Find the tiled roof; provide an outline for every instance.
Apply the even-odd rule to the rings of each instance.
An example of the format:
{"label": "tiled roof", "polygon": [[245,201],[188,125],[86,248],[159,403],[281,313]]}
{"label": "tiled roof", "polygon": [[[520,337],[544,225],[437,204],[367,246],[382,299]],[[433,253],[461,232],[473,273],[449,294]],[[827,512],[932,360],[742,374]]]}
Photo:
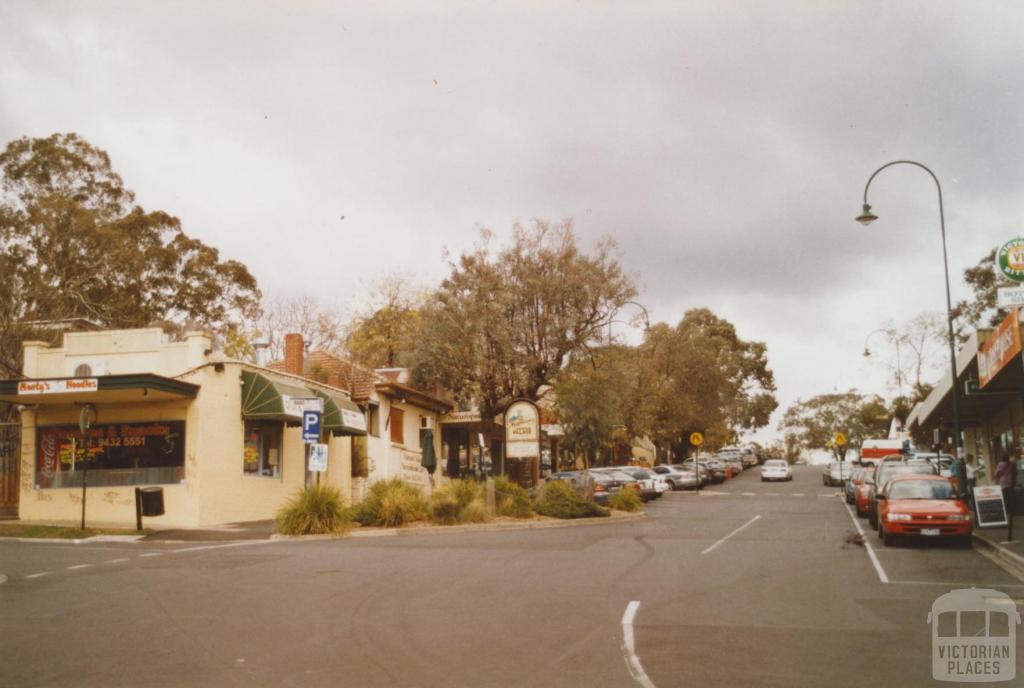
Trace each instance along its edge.
{"label": "tiled roof", "polygon": [[[305,356],[303,363],[303,374],[307,377],[314,375],[330,385],[348,391],[355,402],[368,401],[379,379],[373,371],[329,353],[321,351],[314,351]],[[282,360],[268,363],[266,367],[272,370],[284,372],[286,363]]]}

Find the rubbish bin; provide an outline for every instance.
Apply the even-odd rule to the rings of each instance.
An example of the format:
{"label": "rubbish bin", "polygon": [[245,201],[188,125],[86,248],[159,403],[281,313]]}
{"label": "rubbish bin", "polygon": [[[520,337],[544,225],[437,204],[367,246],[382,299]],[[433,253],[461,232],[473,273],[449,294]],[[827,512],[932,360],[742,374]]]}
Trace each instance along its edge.
{"label": "rubbish bin", "polygon": [[139,495],[141,499],[141,515],[147,517],[160,516],[165,514],[163,488],[161,487],[145,487],[139,489]]}

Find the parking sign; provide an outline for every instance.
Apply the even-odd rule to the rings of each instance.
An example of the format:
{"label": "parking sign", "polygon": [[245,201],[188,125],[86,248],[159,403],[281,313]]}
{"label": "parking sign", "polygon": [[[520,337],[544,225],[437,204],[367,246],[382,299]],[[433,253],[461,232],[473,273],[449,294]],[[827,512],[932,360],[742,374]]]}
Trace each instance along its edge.
{"label": "parking sign", "polygon": [[321,414],[317,411],[310,411],[308,410],[303,412],[302,421],[302,434],[303,442],[308,443],[318,443],[320,440]]}

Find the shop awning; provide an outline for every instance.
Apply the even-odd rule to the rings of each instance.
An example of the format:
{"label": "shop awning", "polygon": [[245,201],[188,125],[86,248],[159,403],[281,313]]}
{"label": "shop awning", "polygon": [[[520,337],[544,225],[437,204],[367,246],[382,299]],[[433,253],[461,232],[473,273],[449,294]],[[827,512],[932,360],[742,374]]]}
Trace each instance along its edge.
{"label": "shop awning", "polygon": [[254,420],[274,420],[300,424],[302,416],[302,408],[298,400],[314,398],[314,393],[300,384],[281,381],[253,371],[242,370],[242,418]]}
{"label": "shop awning", "polygon": [[366,435],[366,418],[362,410],[346,396],[318,389],[312,389],[313,393],[319,398],[323,400],[323,413],[321,423],[322,431],[342,435]]}
{"label": "shop awning", "polygon": [[0,380],[0,401],[29,406],[47,404],[115,403],[142,403],[195,398],[200,390],[199,385],[152,374],[120,374],[83,378],[66,378],[14,379]]}

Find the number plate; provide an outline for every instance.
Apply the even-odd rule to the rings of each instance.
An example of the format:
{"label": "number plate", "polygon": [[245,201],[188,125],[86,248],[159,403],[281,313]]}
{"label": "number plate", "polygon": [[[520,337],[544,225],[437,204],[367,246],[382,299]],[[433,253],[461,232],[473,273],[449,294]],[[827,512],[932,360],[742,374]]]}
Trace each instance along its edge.
{"label": "number plate", "polygon": [[921,534],[925,536],[936,536],[940,535],[940,529],[936,528],[921,528]]}

